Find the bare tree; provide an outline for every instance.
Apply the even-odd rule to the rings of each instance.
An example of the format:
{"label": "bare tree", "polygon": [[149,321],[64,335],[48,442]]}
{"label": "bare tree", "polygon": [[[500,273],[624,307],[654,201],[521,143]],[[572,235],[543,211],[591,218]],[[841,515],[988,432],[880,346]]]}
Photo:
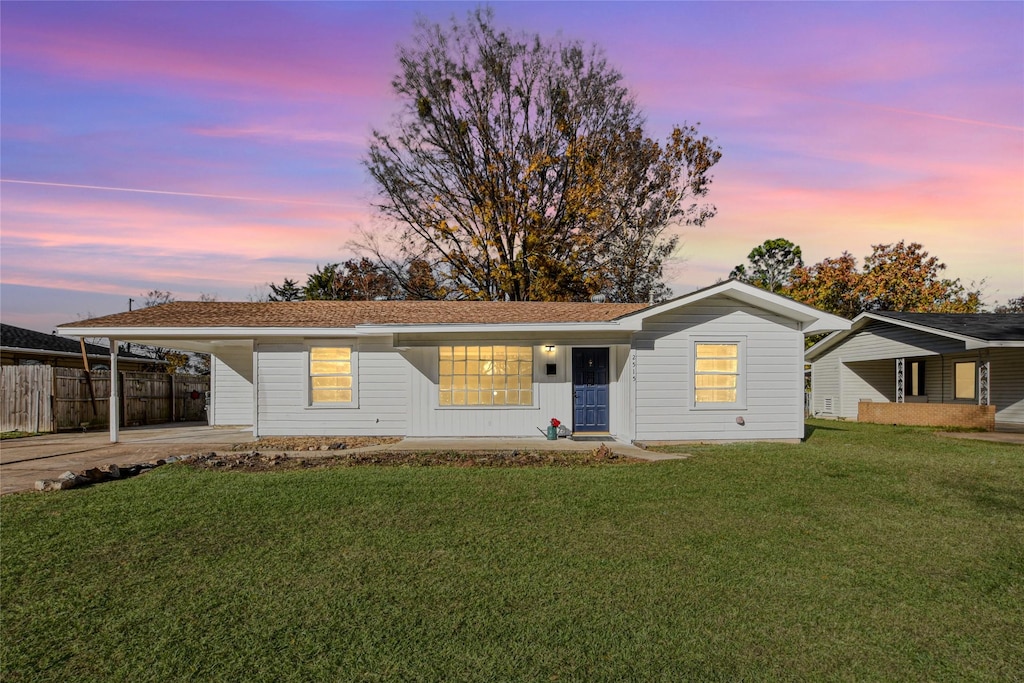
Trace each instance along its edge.
{"label": "bare tree", "polygon": [[546,42],[538,36],[510,36],[494,27],[491,10],[475,10],[462,25],[454,21],[447,28],[421,20],[413,43],[399,50],[401,69],[391,85],[404,104],[391,132],[375,131],[365,164],[379,188],[378,212],[398,227],[390,236],[366,235],[361,245],[394,275],[408,292],[412,263],[429,266],[438,294],[469,299],[580,300],[602,291],[614,300],[637,301],[664,295],[663,266],[679,240],[673,229],[683,225],[702,226],[715,214],[715,206],[701,203],[711,184],[710,168],[721,158],[720,150],[693,125],[676,126],[662,144],[644,135],[643,118],[618,71],[608,65],[600,50],[573,42]]}

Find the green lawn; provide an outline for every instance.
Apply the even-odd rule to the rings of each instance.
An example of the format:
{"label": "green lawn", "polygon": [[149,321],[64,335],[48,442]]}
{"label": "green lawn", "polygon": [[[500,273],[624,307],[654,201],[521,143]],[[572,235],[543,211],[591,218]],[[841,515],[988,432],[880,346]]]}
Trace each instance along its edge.
{"label": "green lawn", "polygon": [[690,447],[691,459],[651,464],[533,469],[376,467],[252,474],[164,467],[136,479],[66,492],[0,498],[2,616],[0,677],[6,682],[34,680],[177,681],[369,681],[994,680],[1024,678],[1024,447],[940,438],[925,430],[815,421],[807,443]]}

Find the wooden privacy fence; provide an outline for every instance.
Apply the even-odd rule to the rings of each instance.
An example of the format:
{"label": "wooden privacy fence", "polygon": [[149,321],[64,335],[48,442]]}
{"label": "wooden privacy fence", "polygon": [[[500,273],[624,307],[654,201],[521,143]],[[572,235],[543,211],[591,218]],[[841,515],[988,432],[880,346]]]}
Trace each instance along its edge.
{"label": "wooden privacy fence", "polygon": [[53,419],[52,405],[53,385],[53,368],[45,365],[28,365],[26,366],[0,366],[0,397],[2,401],[0,412],[0,431],[46,432],[52,431]]}
{"label": "wooden privacy fence", "polygon": [[[109,425],[110,372],[87,373],[83,370],[45,366],[2,366],[2,410],[0,414],[0,431],[28,431],[43,432],[80,429],[84,426],[99,427]],[[174,375],[164,373],[118,372],[121,401],[120,425],[129,426],[206,419],[205,402],[210,383],[208,376]]]}

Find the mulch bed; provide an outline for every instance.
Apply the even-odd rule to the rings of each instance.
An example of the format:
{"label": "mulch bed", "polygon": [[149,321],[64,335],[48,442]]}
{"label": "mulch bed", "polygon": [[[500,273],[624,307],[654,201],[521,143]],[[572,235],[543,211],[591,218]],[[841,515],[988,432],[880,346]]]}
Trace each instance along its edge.
{"label": "mulch bed", "polygon": [[374,436],[370,437],[263,437],[254,442],[234,444],[231,451],[328,451],[352,449],[384,444],[393,444],[402,440],[398,437],[385,437]]}
{"label": "mulch bed", "polygon": [[308,469],[361,466],[390,466],[413,467],[447,466],[462,467],[571,467],[639,463],[644,461],[613,453],[605,445],[589,452],[556,452],[525,450],[499,451],[377,451],[347,452],[335,448],[322,455],[302,456],[252,450],[254,444],[247,444],[249,453],[212,453],[196,455],[186,461],[189,466],[201,469],[264,471]]}

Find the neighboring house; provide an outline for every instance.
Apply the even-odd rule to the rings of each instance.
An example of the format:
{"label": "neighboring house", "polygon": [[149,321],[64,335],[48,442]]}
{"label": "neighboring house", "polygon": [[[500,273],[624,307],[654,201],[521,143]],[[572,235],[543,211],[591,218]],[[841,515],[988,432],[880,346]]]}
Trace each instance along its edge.
{"label": "neighboring house", "polygon": [[[35,331],[6,324],[0,324],[0,365],[47,365],[60,367],[84,369],[82,350],[79,340]],[[167,363],[120,349],[119,354],[119,369],[123,371],[143,371],[157,369]],[[90,369],[94,371],[110,371],[110,352],[108,348],[86,342],[85,347]]]}
{"label": "neighboring house", "polygon": [[849,330],[836,332],[809,348],[805,356],[812,369],[812,411],[816,415],[885,423],[994,428],[1024,428],[1024,314],[949,314],[874,312],[858,315]]}
{"label": "neighboring house", "polygon": [[803,352],[805,335],[849,328],[848,321],[739,282],[728,281],[658,305],[584,303],[441,301],[313,301],[265,303],[179,302],[63,325],[59,332],[69,336],[96,335],[205,352],[212,354],[211,422],[218,425],[252,425],[255,435],[535,436],[555,417],[579,435],[605,435],[623,441],[802,439],[804,432]]}

